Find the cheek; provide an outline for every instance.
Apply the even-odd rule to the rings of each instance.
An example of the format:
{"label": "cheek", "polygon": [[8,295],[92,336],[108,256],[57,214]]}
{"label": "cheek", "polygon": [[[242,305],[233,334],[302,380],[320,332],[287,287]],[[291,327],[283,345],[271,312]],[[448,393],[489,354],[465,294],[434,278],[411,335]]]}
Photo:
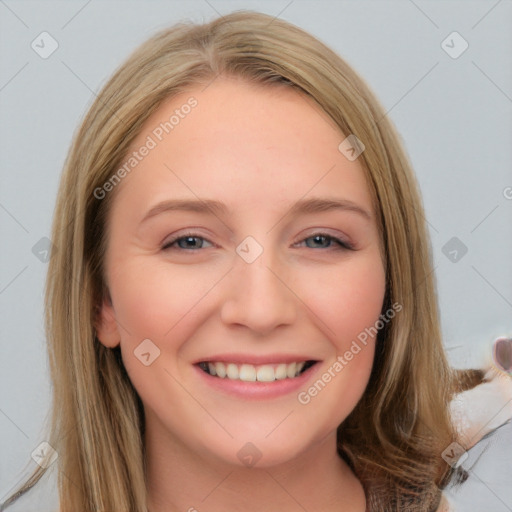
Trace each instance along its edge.
{"label": "cheek", "polygon": [[[115,268],[110,275],[112,298],[120,330],[123,362],[129,377],[145,405],[156,411],[163,411],[162,407],[177,410],[184,407],[194,408],[189,396],[179,383],[189,378],[189,368],[180,364],[180,356],[182,348],[204,318],[204,305],[208,300],[203,300],[218,280],[216,271],[201,272],[196,268],[184,266],[177,271],[165,262],[148,261],[148,257],[132,258],[124,260],[119,257]],[[161,401],[165,395],[165,406]]]}
{"label": "cheek", "polygon": [[[350,342],[366,329],[374,325],[381,313],[385,292],[385,272],[380,258],[374,257],[353,259],[345,265],[341,265],[333,271],[321,270],[314,280],[309,280],[309,287],[303,286],[303,295],[307,297],[305,301],[322,321],[325,327],[324,331],[338,351],[345,351]],[[314,287],[310,286],[313,281]]]}
{"label": "cheek", "polygon": [[197,307],[219,280],[217,268],[210,268],[204,272],[192,266],[184,266],[175,272],[165,263],[150,263],[135,260],[119,267],[111,279],[112,289],[116,291],[113,300],[116,310],[116,316],[125,328],[121,336],[123,342],[136,343],[147,337],[167,344],[177,337],[175,333],[180,332],[201,309]]}
{"label": "cheek", "polygon": [[297,398],[299,403],[307,410],[315,410],[315,415],[305,421],[324,423],[334,428],[348,416],[362,396],[366,388],[373,364],[376,333],[375,327],[381,314],[385,291],[385,273],[380,257],[358,258],[337,268],[335,277],[331,271],[328,276],[324,271],[317,273],[315,281],[316,286],[306,295],[303,291],[305,301],[318,318],[317,325],[322,325],[325,336],[329,339],[332,352],[308,388],[302,389]]}
{"label": "cheek", "polygon": [[120,260],[111,275],[110,283],[112,291],[112,297],[120,332],[123,361],[131,380],[145,403],[158,407],[153,389],[168,389],[176,405],[188,398],[170,375],[180,380],[188,378],[188,366],[180,365],[180,358],[187,343],[211,312],[212,308],[208,300],[208,295],[217,285],[225,272],[223,268],[212,266],[201,269],[196,266],[181,266],[177,272],[166,262],[148,262],[147,258]]}

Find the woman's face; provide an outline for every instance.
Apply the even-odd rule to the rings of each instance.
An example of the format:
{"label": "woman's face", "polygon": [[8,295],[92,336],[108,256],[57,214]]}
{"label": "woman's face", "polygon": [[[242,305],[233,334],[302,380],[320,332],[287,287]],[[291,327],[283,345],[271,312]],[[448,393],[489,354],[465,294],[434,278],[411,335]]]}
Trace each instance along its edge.
{"label": "woman's face", "polygon": [[151,116],[134,143],[123,170],[96,197],[116,192],[109,216],[106,275],[111,301],[104,302],[97,328],[100,341],[111,348],[120,343],[126,370],[144,405],[147,432],[161,443],[170,443],[201,457],[239,465],[256,463],[263,467],[294,459],[327,439],[335,440],[336,430],[363,395],[372,366],[375,339],[364,333],[377,322],[383,304],[385,281],[375,214],[361,165],[337,149],[345,137],[313,101],[287,87],[266,88],[235,79],[219,78],[206,88],[200,86],[168,101]]}

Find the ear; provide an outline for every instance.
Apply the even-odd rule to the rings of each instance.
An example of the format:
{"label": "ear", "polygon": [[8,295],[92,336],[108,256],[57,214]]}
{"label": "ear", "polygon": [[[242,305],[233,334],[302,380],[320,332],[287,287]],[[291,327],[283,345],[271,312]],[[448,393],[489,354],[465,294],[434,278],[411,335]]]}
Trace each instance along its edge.
{"label": "ear", "polygon": [[114,348],[120,344],[120,335],[116,319],[116,315],[112,304],[109,298],[104,298],[102,303],[98,310],[95,325],[97,337],[102,344],[108,348]]}

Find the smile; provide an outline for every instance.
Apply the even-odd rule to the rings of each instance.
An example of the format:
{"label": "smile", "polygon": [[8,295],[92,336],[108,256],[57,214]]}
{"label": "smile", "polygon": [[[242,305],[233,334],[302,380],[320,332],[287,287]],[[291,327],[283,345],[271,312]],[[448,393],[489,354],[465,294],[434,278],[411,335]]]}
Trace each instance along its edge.
{"label": "smile", "polygon": [[272,382],[276,380],[294,379],[302,374],[309,368],[315,364],[315,361],[303,361],[287,363],[255,365],[245,363],[239,364],[209,361],[199,363],[199,367],[208,374],[215,377],[248,382]]}

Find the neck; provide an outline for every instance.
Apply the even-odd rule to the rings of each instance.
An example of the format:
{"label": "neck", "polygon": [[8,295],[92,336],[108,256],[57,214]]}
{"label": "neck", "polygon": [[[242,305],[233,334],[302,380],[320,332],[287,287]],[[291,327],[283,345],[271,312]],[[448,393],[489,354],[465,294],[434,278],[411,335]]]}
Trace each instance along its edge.
{"label": "neck", "polygon": [[365,512],[365,498],[362,485],[345,462],[338,456],[336,448],[336,432],[331,433],[316,445],[311,447],[290,461],[265,468],[236,466],[207,455],[194,452],[170,436],[163,426],[157,421],[149,421],[146,415],[146,431],[145,435],[148,500],[148,512],[223,512],[227,510],[249,512],[265,510],[269,512],[278,511],[283,512],[305,510],[309,512]]}

